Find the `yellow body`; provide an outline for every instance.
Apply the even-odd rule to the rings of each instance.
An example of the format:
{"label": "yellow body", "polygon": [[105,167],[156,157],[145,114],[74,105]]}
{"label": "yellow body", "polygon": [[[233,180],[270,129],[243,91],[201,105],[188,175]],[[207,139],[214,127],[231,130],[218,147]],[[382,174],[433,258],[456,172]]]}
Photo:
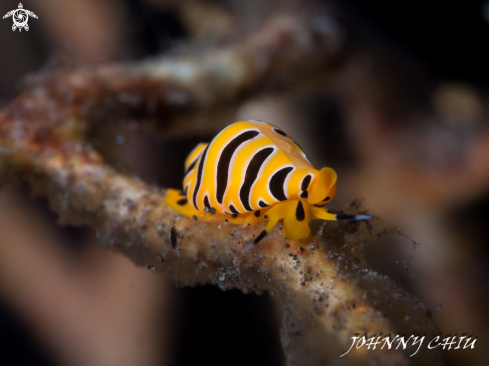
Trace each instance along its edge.
{"label": "yellow body", "polygon": [[309,219],[336,220],[336,215],[328,213],[322,206],[332,201],[336,193],[336,173],[330,168],[324,168],[319,171],[314,168],[300,146],[282,131],[270,124],[259,121],[236,122],[224,129],[209,144],[199,144],[189,155],[185,163],[185,175],[183,183],[183,191],[167,190],[166,203],[177,211],[190,217],[201,218],[236,218],[248,220],[269,220],[265,229],[255,241],[255,245],[271,230],[279,220],[283,218],[283,234],[290,239],[300,239],[310,236]]}

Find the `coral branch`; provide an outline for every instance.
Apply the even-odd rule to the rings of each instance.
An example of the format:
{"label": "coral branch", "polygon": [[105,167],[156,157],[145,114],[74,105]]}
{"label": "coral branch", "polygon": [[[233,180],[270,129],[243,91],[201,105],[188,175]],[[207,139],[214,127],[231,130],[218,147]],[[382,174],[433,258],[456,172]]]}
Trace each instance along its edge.
{"label": "coral branch", "polygon": [[55,89],[62,94],[76,92],[79,97],[88,92],[93,98],[100,93],[117,95],[119,103],[133,107],[143,101],[175,106],[194,104],[199,107],[232,102],[243,96],[264,88],[289,86],[300,78],[310,78],[317,72],[324,72],[340,53],[343,44],[341,30],[331,18],[321,13],[313,14],[311,8],[298,16],[278,15],[266,23],[260,31],[232,45],[199,51],[198,46],[194,50],[183,48],[171,54],[151,60],[127,64],[111,64],[92,69],[43,73],[30,77],[29,81],[31,85],[45,85],[51,81],[55,83]]}

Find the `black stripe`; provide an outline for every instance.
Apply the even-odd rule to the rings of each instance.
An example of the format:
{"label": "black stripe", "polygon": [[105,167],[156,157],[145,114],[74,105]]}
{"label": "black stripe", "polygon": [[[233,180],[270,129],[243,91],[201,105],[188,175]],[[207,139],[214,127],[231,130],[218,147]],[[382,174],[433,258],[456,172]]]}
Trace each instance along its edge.
{"label": "black stripe", "polygon": [[279,134],[285,137],[287,137],[286,133],[281,130],[277,128],[273,128],[274,131]]}
{"label": "black stripe", "polygon": [[351,221],[370,220],[372,217],[373,216],[365,214],[357,215],[337,214],[334,218],[338,221],[340,221],[344,220]]}
{"label": "black stripe", "polygon": [[244,181],[240,189],[239,196],[242,204],[246,211],[253,211],[250,205],[249,199],[251,188],[256,179],[261,168],[267,158],[273,153],[274,149],[273,147],[269,147],[261,150],[254,155],[249,164],[247,168]]}
{"label": "black stripe", "polygon": [[311,176],[309,175],[307,175],[303,180],[301,184],[301,189],[304,193],[305,190],[306,192],[308,188],[311,180]]}
{"label": "black stripe", "polygon": [[199,156],[201,155],[199,154],[195,160],[190,164],[186,170],[185,169],[184,176],[185,176],[193,170],[195,166]]}
{"label": "black stripe", "polygon": [[267,234],[267,231],[263,230],[255,239],[253,242],[254,245],[258,244]]}
{"label": "black stripe", "polygon": [[[319,202],[322,202],[330,200],[331,197],[327,196],[322,200]],[[319,203],[314,205],[318,207],[322,207],[326,205],[327,205],[327,203],[321,204]]]}
{"label": "black stripe", "polygon": [[265,208],[269,206],[268,204],[260,200],[258,204],[260,207]]}
{"label": "black stripe", "polygon": [[182,199],[178,201],[177,202],[178,205],[183,206],[187,204],[188,202],[189,201],[185,198],[186,199]]}
{"label": "black stripe", "polygon": [[239,214],[241,212],[237,211],[237,209],[232,205],[230,205],[229,208],[231,212],[235,214]]}
{"label": "black stripe", "polygon": [[293,170],[293,167],[286,167],[276,172],[271,178],[269,184],[270,191],[275,198],[280,201],[288,200],[286,195],[284,188],[284,184],[288,174]]}
{"label": "black stripe", "polygon": [[211,207],[209,201],[208,196],[205,196],[204,199],[204,207],[210,209]]}
{"label": "black stripe", "polygon": [[296,210],[296,219],[300,222],[302,222],[305,218],[305,213],[303,205],[301,201],[299,200]]}
{"label": "black stripe", "polygon": [[327,196],[322,200],[319,202],[324,202],[329,200],[331,197]]}
{"label": "black stripe", "polygon": [[301,189],[302,191],[300,195],[301,198],[308,198],[309,195],[308,194],[307,190],[309,186],[311,180],[311,176],[309,175],[307,175],[303,180],[301,183]]}
{"label": "black stripe", "polygon": [[200,159],[200,160],[197,173],[197,179],[193,194],[193,204],[196,209],[199,210],[196,200],[197,195],[200,188],[203,172],[204,165],[208,149],[211,144],[210,142],[204,150]]}
{"label": "black stripe", "polygon": [[225,191],[227,187],[230,163],[233,155],[240,145],[245,142],[257,136],[260,132],[253,130],[247,131],[239,135],[229,142],[223,150],[219,159],[217,170],[217,177],[216,198],[219,203],[222,204]]}

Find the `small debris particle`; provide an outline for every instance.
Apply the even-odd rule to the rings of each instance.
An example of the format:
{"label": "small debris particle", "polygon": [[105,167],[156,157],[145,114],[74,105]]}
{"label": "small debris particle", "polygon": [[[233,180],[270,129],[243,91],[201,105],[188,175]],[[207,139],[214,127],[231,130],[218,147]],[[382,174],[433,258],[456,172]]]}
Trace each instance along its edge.
{"label": "small debris particle", "polygon": [[230,236],[234,236],[233,232],[232,234],[231,232]]}
{"label": "small debris particle", "polygon": [[265,256],[264,255],[260,255],[260,258],[265,259]]}
{"label": "small debris particle", "polygon": [[197,221],[197,217],[198,216],[194,215],[192,216],[195,221]]}
{"label": "small debris particle", "polygon": [[171,230],[170,241],[173,249],[175,249],[177,246],[177,231],[175,226],[172,226]]}
{"label": "small debris particle", "polygon": [[306,251],[305,250],[302,246],[298,248],[300,249],[299,250],[302,252]]}
{"label": "small debris particle", "polygon": [[293,260],[297,260],[297,256],[295,253],[293,256]]}
{"label": "small debris particle", "polygon": [[305,247],[310,250],[314,249],[314,245],[312,242],[311,244],[309,244]]}
{"label": "small debris particle", "polygon": [[147,267],[148,268],[146,269],[155,270],[155,266],[151,264],[148,264]]}
{"label": "small debris particle", "polygon": [[411,318],[409,316],[405,316],[404,321],[407,321]]}
{"label": "small debris particle", "polygon": [[234,260],[232,262],[235,267],[237,267],[237,262],[238,261]]}
{"label": "small debris particle", "polygon": [[228,222],[228,219],[225,219],[225,222]]}
{"label": "small debris particle", "polygon": [[289,256],[293,256],[293,253],[289,253]]}
{"label": "small debris particle", "polygon": [[164,262],[165,260],[166,259],[162,256],[158,256],[157,259],[159,262]]}
{"label": "small debris particle", "polygon": [[441,310],[443,304],[439,304],[437,307],[437,310]]}
{"label": "small debris particle", "polygon": [[287,248],[291,247],[290,246],[290,244],[286,243],[285,246]]}
{"label": "small debris particle", "polygon": [[302,281],[304,282],[301,282],[301,286],[305,286],[306,282]]}
{"label": "small debris particle", "polygon": [[220,282],[224,281],[225,277],[226,277],[225,273],[222,273],[219,277],[219,281],[222,281]]}
{"label": "small debris particle", "polygon": [[237,283],[240,279],[239,276],[235,276],[235,280]]}

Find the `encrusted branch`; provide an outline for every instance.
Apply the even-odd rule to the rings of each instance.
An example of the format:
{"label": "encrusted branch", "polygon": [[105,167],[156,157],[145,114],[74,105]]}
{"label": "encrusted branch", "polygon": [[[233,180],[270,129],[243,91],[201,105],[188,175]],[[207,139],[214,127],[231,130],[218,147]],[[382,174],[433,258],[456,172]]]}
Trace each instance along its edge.
{"label": "encrusted branch", "polygon": [[251,225],[216,221],[195,221],[177,214],[164,203],[165,191],[119,173],[104,163],[101,157],[84,139],[87,128],[104,108],[106,99],[115,96],[118,104],[131,110],[152,103],[170,106],[192,105],[196,107],[219,104],[272,85],[288,85],[301,74],[313,75],[312,70],[322,68],[337,48],[335,36],[324,23],[327,17],[278,17],[267,24],[264,30],[235,47],[225,47],[204,53],[188,50],[185,55],[174,55],[134,65],[111,65],[89,70],[68,71],[40,75],[31,79],[31,88],[0,113],[0,178],[5,179],[20,175],[29,180],[35,192],[48,197],[52,208],[59,214],[61,223],[90,226],[96,230],[97,236],[104,248],[121,251],[139,265],[167,273],[182,285],[214,284],[224,289],[239,288],[245,292],[267,290],[285,306],[282,340],[290,365],[341,364],[369,364],[374,360],[382,364],[435,364],[440,358],[438,351],[421,351],[412,359],[409,351],[396,350],[353,351],[344,358],[339,358],[349,347],[354,333],[416,333],[434,335],[437,330],[424,306],[412,300],[388,279],[369,270],[363,258],[362,247],[378,230],[366,223],[328,223],[316,228],[314,236],[306,240],[292,241],[284,239],[279,225],[254,249],[242,255],[241,250],[263,228],[264,223]]}

